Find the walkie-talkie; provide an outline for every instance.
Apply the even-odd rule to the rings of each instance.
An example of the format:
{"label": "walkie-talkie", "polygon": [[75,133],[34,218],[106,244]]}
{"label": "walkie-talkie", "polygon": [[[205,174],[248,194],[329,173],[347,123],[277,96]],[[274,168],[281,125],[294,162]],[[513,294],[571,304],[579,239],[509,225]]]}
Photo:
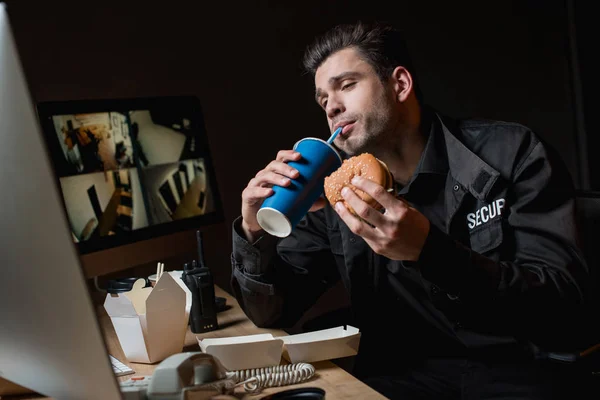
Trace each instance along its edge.
{"label": "walkie-talkie", "polygon": [[190,325],[192,333],[200,333],[218,329],[216,302],[213,279],[209,269],[205,265],[201,232],[197,230],[198,260],[198,264],[194,259],[191,264],[186,263],[181,278],[192,293],[192,303],[190,313]]}

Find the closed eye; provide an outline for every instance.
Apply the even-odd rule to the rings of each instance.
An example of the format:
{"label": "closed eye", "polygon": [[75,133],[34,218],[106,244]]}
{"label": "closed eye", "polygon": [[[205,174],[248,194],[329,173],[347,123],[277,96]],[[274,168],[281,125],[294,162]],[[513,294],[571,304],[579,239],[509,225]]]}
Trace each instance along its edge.
{"label": "closed eye", "polygon": [[341,90],[343,91],[348,89],[352,87],[357,83],[355,82],[350,82],[352,83],[348,83],[342,86]]}

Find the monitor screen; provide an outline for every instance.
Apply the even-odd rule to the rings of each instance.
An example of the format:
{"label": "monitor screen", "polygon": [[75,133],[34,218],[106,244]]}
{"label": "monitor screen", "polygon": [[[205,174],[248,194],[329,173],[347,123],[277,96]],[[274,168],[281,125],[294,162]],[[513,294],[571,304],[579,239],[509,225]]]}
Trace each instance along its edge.
{"label": "monitor screen", "polygon": [[222,222],[223,214],[199,101],[196,97],[181,96],[151,98],[46,102],[38,104],[38,112],[72,232],[73,240],[78,244],[81,255],[92,252],[182,230],[195,228],[207,223]]}

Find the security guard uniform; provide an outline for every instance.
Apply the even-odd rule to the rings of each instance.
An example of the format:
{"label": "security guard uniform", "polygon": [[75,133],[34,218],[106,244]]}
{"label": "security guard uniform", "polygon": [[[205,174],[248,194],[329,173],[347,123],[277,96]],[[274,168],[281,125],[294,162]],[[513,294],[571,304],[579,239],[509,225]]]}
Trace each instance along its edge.
{"label": "security guard uniform", "polygon": [[527,350],[532,343],[543,348],[558,349],[572,345],[571,331],[584,296],[583,284],[588,270],[578,246],[574,210],[574,190],[571,178],[558,154],[527,127],[514,123],[476,119],[456,121],[424,106],[422,129],[428,136],[422,156],[412,178],[406,186],[397,188],[397,193],[429,219],[431,227],[419,260],[415,262],[394,261],[375,253],[360,236],[354,235],[330,206],[307,215],[287,238],[279,239],[266,234],[254,243],[248,243],[241,232],[241,217],[233,225],[232,288],[244,311],[258,326],[281,327],[291,326],[330,287],[341,279],[351,301],[353,322],[363,333],[355,368],[361,377],[398,370],[419,360],[435,357],[498,360],[518,360],[532,357]]}

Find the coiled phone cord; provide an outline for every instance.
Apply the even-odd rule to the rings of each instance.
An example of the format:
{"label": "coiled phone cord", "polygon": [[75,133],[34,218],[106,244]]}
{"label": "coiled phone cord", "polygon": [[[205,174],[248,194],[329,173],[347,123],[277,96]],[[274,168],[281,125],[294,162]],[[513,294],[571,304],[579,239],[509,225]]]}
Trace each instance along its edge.
{"label": "coiled phone cord", "polygon": [[262,388],[284,386],[303,382],[311,378],[315,374],[315,369],[311,364],[305,363],[295,363],[297,364],[280,365],[269,367],[227,372],[227,378],[233,379],[239,385],[243,385],[246,392],[256,392]]}

